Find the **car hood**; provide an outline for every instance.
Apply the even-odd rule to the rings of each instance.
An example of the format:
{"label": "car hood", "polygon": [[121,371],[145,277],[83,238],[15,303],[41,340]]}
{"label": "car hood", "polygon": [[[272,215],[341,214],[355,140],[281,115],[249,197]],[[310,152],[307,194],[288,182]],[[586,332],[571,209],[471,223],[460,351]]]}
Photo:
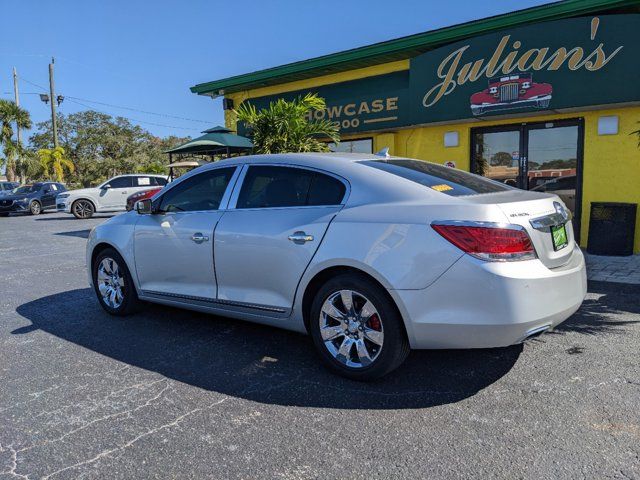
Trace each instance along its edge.
{"label": "car hood", "polygon": [[72,195],[94,194],[100,190],[97,188],[82,188],[84,189],[69,190],[59,193],[66,193]]}

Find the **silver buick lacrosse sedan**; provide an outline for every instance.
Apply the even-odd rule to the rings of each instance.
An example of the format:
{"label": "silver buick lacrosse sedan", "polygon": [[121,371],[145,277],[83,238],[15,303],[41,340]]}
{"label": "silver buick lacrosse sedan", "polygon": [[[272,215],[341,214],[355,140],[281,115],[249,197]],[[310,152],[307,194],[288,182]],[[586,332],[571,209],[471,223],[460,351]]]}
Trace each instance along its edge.
{"label": "silver buick lacrosse sedan", "polygon": [[333,371],[353,379],[368,380],[387,374],[402,363],[411,349],[480,348],[512,345],[557,326],[578,310],[587,290],[584,258],[574,239],[570,212],[556,195],[520,190],[470,173],[419,160],[363,154],[313,153],[237,157],[204,166],[184,175],[150,199],[136,203],[136,210],[112,218],[91,231],[87,247],[88,276],[102,307],[112,315],[127,315],[152,302],[242,319],[310,334],[322,362]]}

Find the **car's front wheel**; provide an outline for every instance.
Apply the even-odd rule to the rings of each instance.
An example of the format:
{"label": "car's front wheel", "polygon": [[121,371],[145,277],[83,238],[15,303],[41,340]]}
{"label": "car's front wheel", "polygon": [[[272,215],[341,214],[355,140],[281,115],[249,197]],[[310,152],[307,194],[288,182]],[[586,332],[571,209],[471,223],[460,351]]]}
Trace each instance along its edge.
{"label": "car's front wheel", "polygon": [[29,207],[30,213],[32,215],[39,215],[42,211],[42,207],[40,203],[38,201],[34,200],[35,201],[32,201]]}
{"label": "car's front wheel", "polygon": [[140,303],[130,273],[124,260],[118,252],[111,248],[107,248],[98,254],[95,259],[92,267],[94,289],[101,305],[107,312],[113,315],[122,316],[128,315],[135,312]]}
{"label": "car's front wheel", "polygon": [[82,199],[74,202],[71,209],[74,216],[78,219],[88,219],[92,217],[95,211],[93,204],[87,200]]}
{"label": "car's front wheel", "polygon": [[399,366],[406,358],[409,352],[409,346],[401,317],[395,305],[383,288],[365,276],[357,274],[345,274],[334,277],[322,286],[316,295],[311,308],[310,332],[321,359],[328,368],[341,375],[356,380],[370,380],[384,376]]}

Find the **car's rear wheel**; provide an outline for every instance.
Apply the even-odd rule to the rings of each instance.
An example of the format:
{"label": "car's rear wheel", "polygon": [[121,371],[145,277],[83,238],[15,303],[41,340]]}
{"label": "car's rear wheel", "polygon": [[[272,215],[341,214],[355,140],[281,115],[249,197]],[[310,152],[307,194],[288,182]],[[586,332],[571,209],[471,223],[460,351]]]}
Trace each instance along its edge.
{"label": "car's rear wheel", "polygon": [[71,208],[73,215],[78,219],[87,219],[92,217],[95,211],[93,204],[87,200],[82,199],[74,202]]}
{"label": "car's rear wheel", "polygon": [[312,338],[323,362],[329,369],[343,376],[356,380],[370,380],[384,376],[399,366],[406,358],[409,352],[409,345],[400,315],[395,305],[383,288],[365,276],[356,274],[344,274],[333,278],[323,285],[315,296],[311,309],[309,326]]}
{"label": "car's rear wheel", "polygon": [[41,203],[35,200],[33,201],[32,201],[29,208],[31,216],[32,215],[38,215],[42,212],[42,208]]}
{"label": "car's rear wheel", "polygon": [[94,261],[92,270],[94,289],[101,305],[107,312],[113,315],[122,316],[128,315],[135,312],[140,303],[129,271],[123,259],[118,252],[113,249],[109,248],[99,253]]}

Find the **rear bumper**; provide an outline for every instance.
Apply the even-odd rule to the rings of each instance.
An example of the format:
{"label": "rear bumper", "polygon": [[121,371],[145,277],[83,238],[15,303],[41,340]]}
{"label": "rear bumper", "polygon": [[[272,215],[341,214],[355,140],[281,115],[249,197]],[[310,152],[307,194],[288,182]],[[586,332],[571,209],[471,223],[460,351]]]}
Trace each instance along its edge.
{"label": "rear bumper", "polygon": [[467,255],[463,256],[432,285],[422,290],[398,290],[390,291],[402,308],[411,348],[485,348],[507,346],[521,342],[529,335],[547,327],[553,328],[571,316],[580,306],[586,294],[587,287],[585,261],[581,251],[576,246],[568,264],[555,269],[548,269],[538,260],[515,262],[483,262]]}

